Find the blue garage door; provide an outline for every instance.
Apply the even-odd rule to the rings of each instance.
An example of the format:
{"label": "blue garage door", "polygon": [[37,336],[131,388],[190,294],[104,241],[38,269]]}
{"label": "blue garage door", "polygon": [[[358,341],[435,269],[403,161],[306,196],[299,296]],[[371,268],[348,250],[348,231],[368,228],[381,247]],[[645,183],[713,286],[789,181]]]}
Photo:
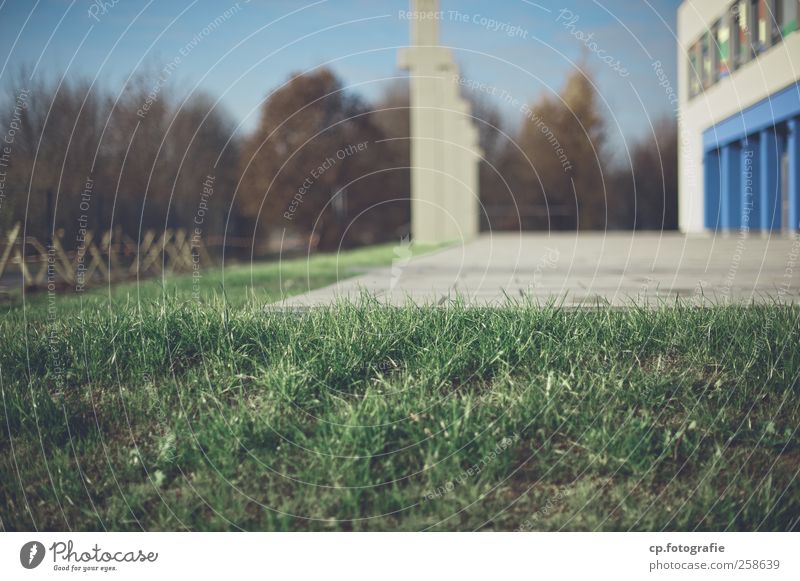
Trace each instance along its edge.
{"label": "blue garage door", "polygon": [[800,84],[795,84],[783,90],[706,130],[703,135],[704,153],[705,227],[711,229],[800,230],[800,123]]}

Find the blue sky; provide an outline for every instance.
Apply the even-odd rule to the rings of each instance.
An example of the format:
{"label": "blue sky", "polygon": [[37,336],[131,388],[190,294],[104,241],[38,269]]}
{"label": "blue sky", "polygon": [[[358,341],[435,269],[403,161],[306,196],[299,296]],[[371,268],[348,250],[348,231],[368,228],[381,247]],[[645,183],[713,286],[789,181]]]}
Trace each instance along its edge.
{"label": "blue sky", "polygon": [[[221,98],[221,104],[246,131],[255,127],[258,107],[270,90],[284,81],[290,73],[329,63],[349,85],[369,99],[381,93],[388,79],[405,74],[397,68],[397,49],[408,43],[409,22],[400,13],[409,9],[407,0],[120,0],[0,0],[0,84],[22,63],[35,67],[35,75],[81,75],[118,89],[134,69],[145,67],[158,74],[166,63],[175,62],[165,82],[183,94],[199,88]],[[648,119],[672,113],[674,108],[651,65],[655,59],[661,61],[670,83],[676,87],[676,11],[680,0],[536,0],[442,0],[442,43],[452,48],[466,78],[492,86],[520,101],[533,101],[540,93],[558,90],[581,54],[584,35],[593,34],[594,50],[586,53],[607,107],[613,142],[649,131]],[[629,74],[623,77],[599,57],[617,61]],[[512,120],[519,112],[506,105],[503,112]],[[514,26],[517,34],[503,33]]]}

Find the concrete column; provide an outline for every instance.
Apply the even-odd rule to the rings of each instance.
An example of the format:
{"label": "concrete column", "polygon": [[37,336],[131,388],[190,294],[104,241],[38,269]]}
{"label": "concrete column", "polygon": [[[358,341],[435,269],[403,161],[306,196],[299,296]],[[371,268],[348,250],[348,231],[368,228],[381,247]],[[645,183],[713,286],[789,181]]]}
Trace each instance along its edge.
{"label": "concrete column", "polygon": [[[449,50],[439,46],[439,20],[435,16],[439,11],[439,0],[411,0],[411,10],[414,15],[427,14],[425,18],[411,19],[412,46],[400,52],[400,65],[410,71],[411,139],[411,188],[412,238],[418,242],[439,242],[451,240],[469,240],[478,235],[478,222],[467,217],[477,215],[477,195],[470,192],[465,196],[465,186],[477,169],[478,157],[464,153],[471,149],[478,150],[468,141],[470,133],[464,130],[464,112],[469,113],[470,107],[459,95],[458,69]],[[467,204],[474,204],[476,208],[469,208]]]}
{"label": "concrete column", "polygon": [[765,231],[779,230],[781,226],[781,211],[779,145],[779,137],[773,127],[760,131],[759,143],[760,149],[759,154],[759,185],[760,207],[760,228]]}
{"label": "concrete column", "polygon": [[741,224],[741,154],[738,142],[733,142],[720,149],[720,220],[722,229],[730,230],[739,228]]}
{"label": "concrete column", "polygon": [[704,189],[705,193],[704,206],[704,221],[706,229],[715,230],[720,228],[720,159],[719,150],[712,150],[705,153],[704,158]]}
{"label": "concrete column", "polygon": [[478,232],[480,228],[480,215],[481,211],[479,185],[479,179],[480,161],[484,154],[479,145],[479,132],[470,118],[465,118],[463,122],[467,133],[466,143],[467,149],[463,152],[467,160],[465,167],[464,177],[465,183],[463,205],[463,220],[469,232]]}
{"label": "concrete column", "polygon": [[787,125],[788,129],[787,141],[788,157],[788,180],[789,212],[789,224],[787,225],[790,230],[797,232],[800,228],[800,118],[795,118],[788,121]]}
{"label": "concrete column", "polygon": [[447,112],[448,125],[447,152],[447,174],[446,207],[451,217],[447,226],[446,231],[451,240],[470,239],[479,229],[479,208],[478,177],[480,153],[478,143],[478,133],[472,121],[470,104],[455,92],[451,110]]}
{"label": "concrete column", "polygon": [[463,236],[459,200],[461,191],[464,187],[462,177],[465,161],[462,144],[463,138],[461,131],[463,122],[461,112],[461,100],[458,89],[458,70],[454,63],[447,63],[444,67],[446,75],[443,83],[438,114],[442,120],[443,130],[440,137],[444,155],[441,169],[443,173],[443,182],[441,219],[439,225],[441,240],[460,240]]}
{"label": "concrete column", "polygon": [[411,46],[439,46],[439,22],[436,17],[439,10],[439,0],[412,0],[411,5],[411,9],[415,15],[425,15],[425,18],[417,18],[411,28]]}

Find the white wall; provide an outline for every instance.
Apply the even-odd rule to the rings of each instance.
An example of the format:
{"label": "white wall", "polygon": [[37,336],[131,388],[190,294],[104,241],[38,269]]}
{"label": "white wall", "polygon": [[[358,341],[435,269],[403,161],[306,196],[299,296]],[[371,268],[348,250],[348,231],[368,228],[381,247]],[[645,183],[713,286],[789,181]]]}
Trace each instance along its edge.
{"label": "white wall", "polygon": [[680,90],[679,137],[679,227],[686,232],[700,232],[704,230],[702,133],[711,126],[760,101],[800,79],[800,31],[794,32],[782,42],[763,53],[691,100],[688,99],[689,81],[688,49],[732,4],[732,0],[685,0],[678,9],[678,78]]}

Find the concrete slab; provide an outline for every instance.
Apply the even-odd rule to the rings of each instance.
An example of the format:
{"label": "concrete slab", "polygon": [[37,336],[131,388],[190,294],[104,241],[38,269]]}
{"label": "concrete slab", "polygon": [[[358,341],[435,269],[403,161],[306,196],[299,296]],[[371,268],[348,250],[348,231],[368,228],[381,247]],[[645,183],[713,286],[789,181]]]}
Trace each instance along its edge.
{"label": "concrete slab", "polygon": [[502,305],[510,297],[518,300],[528,297],[537,302],[556,300],[567,306],[595,306],[599,303],[620,306],[672,303],[678,298],[692,304],[769,302],[800,303],[800,239],[787,237],[763,237],[759,235],[703,236],[672,233],[610,233],[497,234],[486,235],[465,245],[452,247],[411,260],[398,258],[391,267],[372,271],[358,277],[281,302],[284,307],[302,307],[326,305],[341,299],[355,300],[365,291],[385,304],[404,305],[410,300],[417,304],[443,304],[458,296],[471,305]]}

